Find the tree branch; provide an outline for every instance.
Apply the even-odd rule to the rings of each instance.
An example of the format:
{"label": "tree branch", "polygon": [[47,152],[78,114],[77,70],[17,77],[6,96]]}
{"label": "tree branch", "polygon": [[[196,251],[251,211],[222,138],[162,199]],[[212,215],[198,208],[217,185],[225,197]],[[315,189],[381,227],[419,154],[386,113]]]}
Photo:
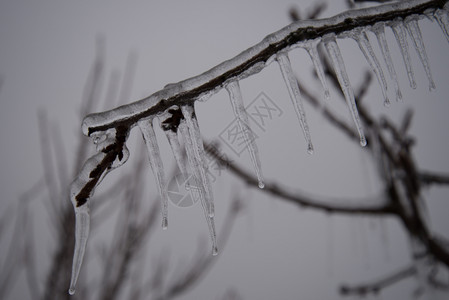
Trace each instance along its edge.
{"label": "tree branch", "polygon": [[293,23],[274,33],[269,35],[259,43],[231,59],[222,63],[200,75],[185,80],[175,84],[170,84],[163,89],[143,99],[130,104],[121,106],[109,111],[88,115],[84,120],[82,126],[84,135],[89,135],[97,131],[104,131],[110,128],[124,127],[130,129],[141,119],[147,118],[165,110],[174,105],[179,105],[191,103],[200,98],[206,98],[217,92],[228,82],[245,78],[261,71],[272,59],[278,52],[288,50],[295,46],[308,41],[320,38],[328,34],[339,34],[356,28],[373,25],[379,22],[386,22],[416,14],[423,14],[426,9],[442,8],[449,0],[435,0],[431,1],[419,0],[412,0],[369,8],[348,11],[327,19],[299,21]]}
{"label": "tree branch", "polygon": [[445,185],[449,184],[449,175],[447,174],[443,174],[431,171],[420,171],[418,175],[420,181],[424,184],[430,185],[431,184],[440,184]]}
{"label": "tree branch", "polygon": [[[285,188],[281,188],[278,184],[269,181],[265,181],[264,192],[269,193],[277,197],[300,206],[310,208],[322,210],[328,212],[332,212],[350,214],[361,214],[386,215],[394,213],[393,207],[392,207],[384,201],[380,200],[383,197],[384,193],[377,199],[371,200],[369,201],[357,199],[351,200],[335,199],[335,198],[323,200],[316,197],[308,196],[298,191],[290,192]],[[249,185],[258,188],[258,180],[252,175],[244,169],[239,167],[226,158],[214,151],[212,147],[206,145],[205,149],[208,154],[216,160],[219,165],[225,168],[245,182]]]}
{"label": "tree branch", "polygon": [[417,269],[412,265],[404,268],[386,277],[370,283],[357,285],[353,286],[345,285],[340,286],[340,293],[345,296],[354,295],[364,296],[370,293],[377,294],[384,288],[394,284],[398,282],[415,274]]}

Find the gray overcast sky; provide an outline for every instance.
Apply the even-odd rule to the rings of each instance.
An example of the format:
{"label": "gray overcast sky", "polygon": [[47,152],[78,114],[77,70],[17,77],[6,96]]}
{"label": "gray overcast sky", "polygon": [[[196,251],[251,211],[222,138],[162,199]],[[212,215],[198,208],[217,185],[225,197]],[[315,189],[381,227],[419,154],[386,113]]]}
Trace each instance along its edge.
{"label": "gray overcast sky", "polygon": [[[288,9],[294,6],[305,12],[314,1],[49,1],[0,1],[0,134],[2,142],[0,149],[0,212],[13,204],[21,193],[37,182],[43,173],[40,151],[37,118],[37,109],[45,110],[52,121],[62,131],[68,160],[72,163],[75,154],[70,149],[81,135],[79,109],[83,88],[95,54],[95,44],[99,36],[104,37],[106,66],[105,91],[110,71],[123,70],[129,52],[137,54],[138,63],[129,99],[120,99],[121,103],[130,102],[159,90],[166,84],[179,81],[198,74],[260,41],[266,35],[289,24]],[[331,217],[315,212],[302,210],[253,190],[247,191],[232,177],[223,174],[214,184],[218,229],[228,206],[231,193],[237,186],[247,198],[248,208],[243,217],[237,221],[231,238],[208,277],[183,299],[214,299],[233,287],[246,299],[337,299],[336,289],[340,283],[368,281],[409,263],[406,239],[398,224],[392,220],[382,223],[378,219]],[[273,63],[262,72],[240,83],[244,99],[248,104],[262,92],[279,105],[282,115],[267,126],[257,139],[265,176],[289,186],[322,196],[359,197],[376,195],[379,187],[372,163],[360,147],[355,146],[329,126],[310,106],[305,105],[316,151],[313,157],[307,154],[301,131],[294,114],[278,66]],[[373,110],[398,120],[408,106],[415,110],[412,132],[417,138],[416,157],[423,168],[445,172],[449,170],[447,131],[448,127],[448,44],[438,26],[426,20],[420,21],[437,88],[433,93],[427,90],[427,80],[415,52],[410,48],[419,88],[412,90],[408,85],[406,74],[392,33],[388,28],[387,33],[405,101],[387,109],[382,106],[381,94],[377,82],[373,83],[366,101]],[[180,209],[170,205],[170,230],[156,233],[157,248],[148,255],[154,259],[164,248],[170,248],[175,260],[192,255],[198,236],[206,234],[207,229],[199,207]],[[221,91],[207,102],[196,105],[203,136],[215,140],[234,118],[225,92]],[[442,234],[447,234],[447,189],[427,190],[433,229]],[[48,216],[35,204],[39,254],[39,271],[44,274],[53,238],[44,228],[49,225]],[[353,41],[341,40],[340,44],[354,87],[360,82],[360,70],[368,67]],[[290,54],[294,69],[301,80],[320,94],[319,83],[311,80],[311,62],[302,50],[293,50]],[[383,299],[405,299],[410,295],[414,280],[409,280],[383,292]],[[347,109],[338,103],[336,91],[332,91],[329,105],[349,119]],[[230,149],[222,148],[231,159],[250,168],[248,154],[237,156]],[[330,16],[342,10],[344,1],[330,1],[324,16]],[[20,288],[26,283],[22,278],[15,284],[13,296],[30,297]],[[166,142],[161,142],[167,167],[173,163]],[[135,143],[129,143],[131,157],[139,153]],[[5,240],[1,240],[0,257],[4,255]],[[134,129],[132,139],[138,136]],[[95,234],[89,241],[94,244]]]}

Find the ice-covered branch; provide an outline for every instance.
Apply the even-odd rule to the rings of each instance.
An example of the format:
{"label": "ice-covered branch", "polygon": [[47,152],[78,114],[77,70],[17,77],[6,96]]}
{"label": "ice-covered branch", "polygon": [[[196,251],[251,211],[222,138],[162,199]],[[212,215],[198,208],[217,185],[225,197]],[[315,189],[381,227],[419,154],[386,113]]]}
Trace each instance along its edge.
{"label": "ice-covered branch", "polygon": [[[233,107],[252,159],[257,180],[237,167],[233,169],[245,180],[251,183],[255,182],[260,188],[264,187],[260,163],[257,153],[257,147],[250,134],[238,81],[261,71],[274,60],[278,63],[308,144],[309,153],[313,150],[299,87],[294,77],[287,52],[296,47],[305,49],[309,54],[325,90],[324,94],[328,98],[328,89],[317,47],[323,44],[330,58],[330,66],[334,71],[333,81],[340,86],[352,117],[362,146],[367,144],[363,128],[363,122],[380,132],[379,125],[362,110],[358,110],[356,98],[336,39],[350,37],[356,41],[376,75],[385,95],[387,88],[383,72],[364,31],[370,30],[376,33],[388,71],[394,82],[396,77],[383,33],[385,27],[391,27],[399,44],[411,85],[414,86],[414,75],[408,52],[407,32],[427,74],[431,90],[434,85],[427,56],[418,23],[419,18],[429,17],[435,19],[449,41],[449,0],[410,0],[369,8],[348,11],[326,19],[297,21],[276,32],[269,35],[259,43],[230,59],[199,75],[174,84],[169,84],[163,89],[141,100],[108,111],[87,115],[82,122],[83,133],[91,137],[97,146],[97,153],[87,160],[70,186],[70,197],[76,212],[75,248],[70,293],[74,294],[76,282],[81,266],[89,232],[89,201],[95,189],[107,173],[125,163],[129,155],[126,144],[130,130],[135,126],[139,126],[146,142],[150,161],[162,199],[163,227],[167,226],[167,186],[152,121],[157,117],[168,138],[181,171],[183,167],[179,162],[180,138],[187,153],[190,168],[195,178],[213,244],[213,253],[217,254],[214,217],[214,205],[212,192],[203,159],[204,150],[199,127],[195,116],[194,105],[197,100],[205,100],[223,88],[228,90]],[[344,213],[389,214],[398,212],[393,202],[381,201],[358,204],[346,202],[323,201],[308,197],[300,197],[269,183],[266,191],[303,206]],[[391,163],[396,167],[408,157],[396,154],[379,133],[378,138]],[[407,187],[414,187],[417,176],[406,182]],[[413,190],[412,198],[417,195],[418,189]],[[399,89],[395,86],[398,99],[400,94]],[[404,223],[411,226],[410,220],[406,219]],[[385,194],[391,186],[386,185]],[[385,103],[390,101],[385,96]]]}
{"label": "ice-covered branch", "polygon": [[419,0],[410,0],[363,9],[347,11],[330,18],[315,20],[307,20],[295,22],[274,33],[269,35],[259,43],[236,56],[199,75],[174,84],[170,84],[163,89],[139,101],[104,112],[89,115],[84,119],[82,127],[84,134],[89,135],[96,131],[100,131],[119,126],[132,127],[140,120],[165,110],[171,106],[191,103],[198,99],[208,97],[222,88],[228,82],[247,77],[262,70],[267,64],[271,62],[277,53],[322,37],[331,34],[337,35],[354,29],[405,18],[412,15],[422,15],[429,9],[435,9],[447,7],[448,0],[431,1]]}

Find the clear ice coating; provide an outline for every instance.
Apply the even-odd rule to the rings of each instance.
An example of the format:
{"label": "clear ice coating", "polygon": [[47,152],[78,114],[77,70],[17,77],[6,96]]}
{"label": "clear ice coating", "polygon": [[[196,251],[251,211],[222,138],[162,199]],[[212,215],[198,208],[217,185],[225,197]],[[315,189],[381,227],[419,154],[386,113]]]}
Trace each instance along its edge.
{"label": "clear ice coating", "polygon": [[375,74],[381,88],[384,100],[384,105],[388,106],[390,105],[390,101],[387,94],[387,86],[385,78],[380,64],[376,56],[366,33],[365,29],[355,29],[347,34],[356,41],[365,58],[370,66],[372,70]]}
{"label": "clear ice coating", "polygon": [[238,124],[241,134],[242,134],[252,161],[253,167],[256,174],[258,181],[258,185],[260,189],[265,187],[261,170],[261,165],[260,160],[258,154],[258,149],[254,139],[253,133],[249,126],[249,121],[247,113],[244,106],[239,83],[238,81],[233,81],[229,83],[225,87],[229,94],[234,114],[237,119]]}
{"label": "clear ice coating", "polygon": [[434,13],[433,15],[437,21],[443,32],[448,42],[449,42],[449,13],[447,10],[443,9],[437,9]]}
{"label": "clear ice coating", "polygon": [[411,63],[408,47],[407,37],[406,30],[403,24],[402,20],[396,20],[391,23],[391,27],[400,49],[401,54],[405,65],[408,77],[411,86],[414,90],[416,87],[416,83],[413,69]]}
{"label": "clear ice coating", "polygon": [[330,99],[330,94],[326,79],[325,78],[324,69],[321,60],[320,60],[317,48],[318,44],[322,41],[321,40],[320,38],[311,41],[305,44],[304,47],[307,51],[313,63],[319,79],[320,79],[322,86],[323,86],[325,99],[328,100]]}
{"label": "clear ice coating", "polygon": [[178,134],[170,130],[166,130],[165,133],[168,140],[174,156],[178,167],[181,173],[183,174],[187,174],[186,166],[185,166],[184,162],[181,148],[178,137]]}
{"label": "clear ice coating", "polygon": [[341,53],[336,41],[334,34],[330,34],[323,37],[323,41],[325,46],[327,50],[332,63],[333,67],[349,108],[359,134],[361,146],[366,146],[366,139],[364,133],[363,128],[358,112],[354,96],[354,93],[349,80]]}
{"label": "clear ice coating", "polygon": [[432,75],[429,62],[425,48],[418,22],[417,17],[412,16],[405,19],[405,24],[407,29],[412,39],[415,48],[417,52],[421,62],[423,66],[429,82],[429,90],[435,90],[435,84]]}
{"label": "clear ice coating", "polygon": [[68,291],[70,295],[75,294],[75,288],[76,284],[82,264],[89,234],[90,228],[90,218],[89,207],[87,203],[80,208],[75,208],[75,216],[76,220],[75,231],[75,247],[72,268],[71,281],[69,291]]}
{"label": "clear ice coating", "polygon": [[193,148],[195,157],[198,162],[199,177],[200,181],[204,188],[205,196],[208,212],[210,217],[214,217],[214,202],[212,188],[211,184],[207,175],[207,168],[206,163],[204,159],[206,156],[202,139],[199,127],[194,110],[193,106],[187,105],[181,106],[181,110],[187,126],[192,143]]}
{"label": "clear ice coating", "polygon": [[201,161],[201,157],[198,157],[197,152],[195,148],[192,135],[185,120],[182,120],[179,125],[178,130],[179,133],[183,139],[188,161],[193,174],[194,182],[193,186],[189,181],[189,188],[193,197],[194,188],[199,196],[208,227],[210,236],[212,243],[212,255],[218,255],[218,250],[215,227],[214,216],[210,214],[209,209],[209,205],[206,199],[206,190],[208,187],[202,183],[201,172],[205,171],[203,162]]}
{"label": "clear ice coating", "polygon": [[375,34],[380,48],[391,79],[393,83],[396,95],[396,100],[401,102],[402,98],[402,94],[399,85],[396,71],[395,70],[392,58],[389,49],[385,34],[385,26],[383,23],[379,23],[374,25],[372,29]]}
{"label": "clear ice coating", "polygon": [[276,58],[281,70],[282,75],[287,86],[288,91],[292,102],[295,109],[296,114],[302,128],[307,144],[307,150],[310,154],[313,153],[313,145],[311,139],[309,128],[304,110],[302,97],[299,88],[296,76],[294,75],[289,58],[287,53],[279,53]]}
{"label": "clear ice coating", "polygon": [[[113,152],[106,153],[102,151],[107,147],[116,143],[116,130],[113,128],[103,132],[92,133],[91,137],[96,145],[97,153],[88,159],[83,166],[79,174],[70,185],[70,198],[75,210],[75,246],[72,267],[71,281],[68,293],[72,296],[75,292],[75,288],[79,275],[83,261],[90,229],[90,218],[89,201],[93,194],[95,188],[92,189],[89,195],[84,196],[85,198],[79,199],[80,195],[84,188],[95,178],[92,174],[98,172],[99,168],[106,156]],[[110,166],[103,170],[98,180],[94,183],[96,188],[107,173],[125,163],[129,157],[129,151],[124,144],[121,150],[121,156],[117,154]]]}
{"label": "clear ice coating", "polygon": [[158,187],[159,192],[161,196],[162,212],[162,228],[165,229],[168,227],[168,202],[167,183],[165,179],[164,169],[156,137],[152,123],[153,119],[148,119],[137,122],[140,129],[147,148],[148,155],[150,164]]}

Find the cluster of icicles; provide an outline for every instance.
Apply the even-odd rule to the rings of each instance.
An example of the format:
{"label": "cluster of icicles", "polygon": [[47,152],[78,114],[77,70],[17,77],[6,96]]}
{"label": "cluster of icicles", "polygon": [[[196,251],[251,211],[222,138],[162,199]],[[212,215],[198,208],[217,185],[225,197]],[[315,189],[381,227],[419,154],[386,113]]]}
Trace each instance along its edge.
{"label": "cluster of icicles", "polygon": [[[188,173],[183,157],[184,150],[187,155],[188,166],[194,178],[196,187],[199,191],[200,198],[212,241],[212,255],[218,254],[214,218],[214,203],[212,189],[207,173],[203,143],[194,110],[193,104],[180,106],[174,106],[159,115],[139,120],[137,124],[141,131],[147,147],[150,163],[162,201],[162,226],[165,230],[168,225],[168,202],[167,183],[153,125],[154,118],[158,120],[167,137],[180,171],[184,174]],[[391,28],[398,43],[411,87],[415,89],[416,85],[410,58],[407,37],[408,33],[429,80],[429,89],[435,89],[418,21],[422,16],[410,16],[404,20],[398,19],[386,23],[382,22],[368,28],[359,28],[343,33],[337,37],[354,38],[372,70],[375,74],[382,90],[385,106],[390,104],[387,94],[387,81],[367,35],[368,30],[375,34],[398,101],[402,98],[395,70],[385,36],[385,26]],[[71,282],[69,293],[74,295],[76,282],[80,271],[87,242],[90,222],[88,198],[92,196],[93,191],[82,204],[78,203],[76,197],[88,183],[92,174],[107,154],[105,150],[117,141],[117,130],[112,128],[105,131],[96,131],[90,135],[97,146],[97,153],[86,162],[82,170],[71,186],[71,199],[75,207],[76,219],[76,239]],[[360,144],[365,147],[366,141],[356,105],[354,95],[336,39],[336,34],[328,34],[315,40],[303,42],[295,46],[305,49],[309,54],[324,89],[324,97],[329,99],[329,90],[317,49],[321,43],[326,49],[360,137]],[[265,188],[258,151],[248,123],[248,117],[243,101],[238,78],[226,82],[223,86],[228,92],[233,110],[248,150],[260,188]],[[313,147],[297,81],[292,69],[287,51],[276,54],[268,63],[274,60],[278,63],[305,138],[308,152],[313,153]],[[449,42],[449,13],[446,9],[437,9],[426,15],[437,21]],[[124,163],[130,155],[124,142],[120,153],[103,173],[95,186],[97,186],[106,173]]]}

